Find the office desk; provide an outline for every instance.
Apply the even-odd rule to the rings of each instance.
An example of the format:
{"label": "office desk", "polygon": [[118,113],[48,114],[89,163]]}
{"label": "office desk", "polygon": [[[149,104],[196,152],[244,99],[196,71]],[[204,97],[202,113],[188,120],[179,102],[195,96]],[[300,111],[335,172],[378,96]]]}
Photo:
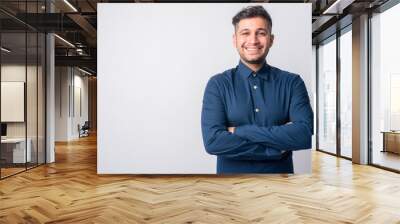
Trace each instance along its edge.
{"label": "office desk", "polygon": [[31,145],[32,143],[30,138],[27,139],[26,155],[25,152],[25,138],[7,138],[5,139],[1,139],[1,156],[6,162],[7,163],[20,163],[31,162]]}
{"label": "office desk", "polygon": [[395,131],[385,131],[380,133],[383,133],[383,148],[382,152],[390,152],[398,154],[400,154],[400,133],[399,131],[393,132]]}

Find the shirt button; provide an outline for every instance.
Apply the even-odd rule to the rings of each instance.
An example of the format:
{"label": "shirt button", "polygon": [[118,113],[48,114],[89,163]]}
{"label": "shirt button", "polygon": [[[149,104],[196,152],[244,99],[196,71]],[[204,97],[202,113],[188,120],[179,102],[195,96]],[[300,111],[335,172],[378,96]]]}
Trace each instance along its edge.
{"label": "shirt button", "polygon": [[256,77],[256,73],[253,73],[253,77]]}
{"label": "shirt button", "polygon": [[256,89],[258,88],[257,85],[254,85],[253,88]]}
{"label": "shirt button", "polygon": [[255,112],[259,112],[259,108],[257,108],[256,107]]}

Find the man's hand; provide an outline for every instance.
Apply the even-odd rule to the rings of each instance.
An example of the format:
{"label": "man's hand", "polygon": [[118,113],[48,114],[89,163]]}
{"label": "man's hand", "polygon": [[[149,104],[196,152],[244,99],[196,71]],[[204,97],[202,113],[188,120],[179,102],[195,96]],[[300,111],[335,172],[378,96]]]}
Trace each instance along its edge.
{"label": "man's hand", "polygon": [[233,134],[235,130],[235,127],[228,127],[227,129],[229,130],[227,131]]}

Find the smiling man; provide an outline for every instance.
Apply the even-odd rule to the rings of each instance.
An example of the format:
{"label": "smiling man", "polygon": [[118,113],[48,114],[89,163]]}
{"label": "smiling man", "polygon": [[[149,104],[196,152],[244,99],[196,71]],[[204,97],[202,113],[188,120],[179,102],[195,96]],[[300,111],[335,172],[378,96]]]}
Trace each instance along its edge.
{"label": "smiling man", "polygon": [[266,57],[270,48],[273,44],[274,38],[272,32],[272,19],[266,10],[261,6],[250,6],[242,10],[232,18],[232,23],[234,27],[233,43],[240,56],[240,61],[237,67],[225,71],[210,78],[204,92],[201,122],[204,146],[208,153],[217,156],[217,173],[293,173],[292,151],[311,148],[311,139],[313,132],[313,115],[307,91],[303,81],[300,76],[277,68],[270,65],[266,62]]}

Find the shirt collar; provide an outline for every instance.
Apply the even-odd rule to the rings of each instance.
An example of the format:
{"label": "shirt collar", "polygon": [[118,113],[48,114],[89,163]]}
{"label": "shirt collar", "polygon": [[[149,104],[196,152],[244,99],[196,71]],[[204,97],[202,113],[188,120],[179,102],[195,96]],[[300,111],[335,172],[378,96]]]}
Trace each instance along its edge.
{"label": "shirt collar", "polygon": [[[249,67],[247,67],[240,59],[237,69],[239,75],[247,79],[248,77],[254,73]],[[262,68],[256,72],[256,75],[264,79],[269,80],[270,76],[271,76],[270,67],[265,61],[264,64]]]}

